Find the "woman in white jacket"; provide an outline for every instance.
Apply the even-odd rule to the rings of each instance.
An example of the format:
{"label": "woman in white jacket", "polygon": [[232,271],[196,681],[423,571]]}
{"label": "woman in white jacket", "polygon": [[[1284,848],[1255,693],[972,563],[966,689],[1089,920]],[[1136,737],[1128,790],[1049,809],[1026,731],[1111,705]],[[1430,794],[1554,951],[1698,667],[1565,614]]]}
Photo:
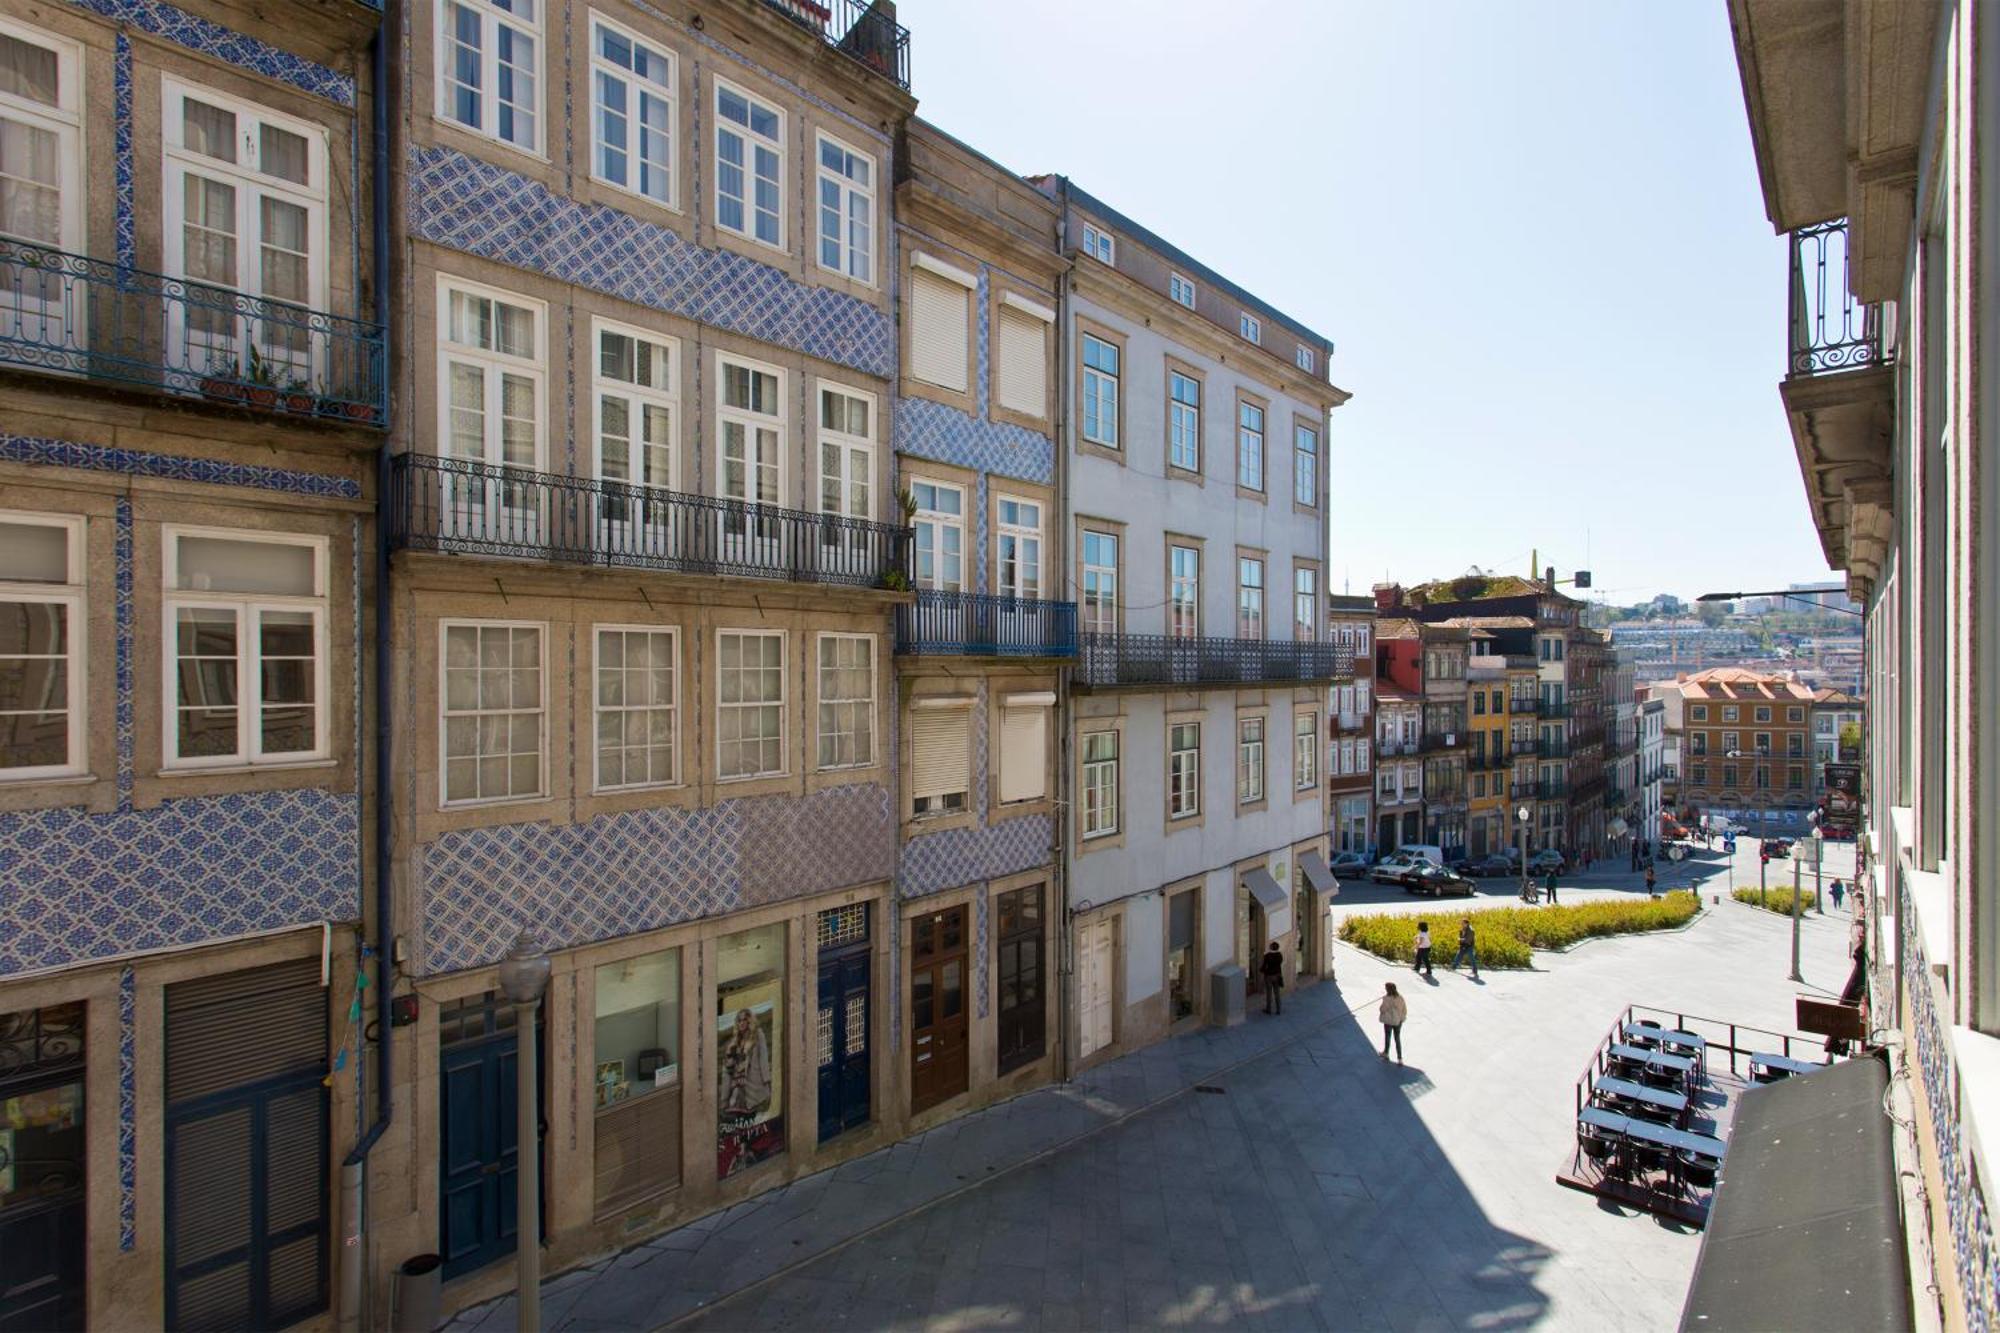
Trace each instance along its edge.
{"label": "woman in white jacket", "polygon": [[1386,992],[1380,1003],[1379,1016],[1384,1032],[1382,1058],[1388,1060],[1392,1040],[1395,1047],[1395,1059],[1400,1064],[1403,1058],[1400,1032],[1407,1017],[1407,1001],[1399,994],[1395,983],[1386,983]]}

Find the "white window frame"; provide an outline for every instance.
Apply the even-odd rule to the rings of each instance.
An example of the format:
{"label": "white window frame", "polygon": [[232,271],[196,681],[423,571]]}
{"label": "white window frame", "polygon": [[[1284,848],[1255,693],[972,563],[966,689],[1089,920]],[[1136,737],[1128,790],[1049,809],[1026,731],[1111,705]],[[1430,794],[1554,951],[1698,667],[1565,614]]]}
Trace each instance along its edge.
{"label": "white window frame", "polygon": [[1254,345],[1261,345],[1261,319],[1246,312],[1239,312],[1239,332],[1241,337]]}
{"label": "white window frame", "polygon": [[[591,624],[592,719],[591,766],[592,791],[610,793],[671,788],[685,785],[680,751],[682,702],[685,696],[681,672],[680,633],[677,626],[611,623]],[[599,726],[607,707],[603,698],[603,636],[608,633],[627,635],[639,634],[664,637],[670,646],[673,703],[667,705],[651,704],[635,706],[626,701],[610,708],[618,713],[666,711],[670,721],[668,745],[672,772],[666,780],[607,784],[602,781],[601,761],[602,739]]]}
{"label": "white window frame", "polygon": [[[814,385],[813,414],[817,435],[815,462],[818,485],[818,509],[820,513],[873,521],[878,514],[876,470],[879,450],[874,435],[880,423],[880,400],[875,393],[833,380],[820,378]],[[827,425],[824,397],[827,392],[866,402],[869,434],[864,436]],[[826,465],[827,448],[836,448],[841,465],[837,478],[837,505],[828,507],[826,486],[829,476]],[[851,500],[858,461],[866,512],[856,513]]]}
{"label": "white window frame", "polygon": [[1357,739],[1355,755],[1355,772],[1360,773],[1367,773],[1370,767],[1371,757],[1371,743],[1367,737]]}
{"label": "white window frame", "polygon": [[[1318,637],[1316,615],[1319,602],[1317,568],[1310,566],[1294,566],[1294,635],[1296,640],[1304,642],[1316,641]],[[1305,610],[1303,619],[1300,614],[1301,609]]]}
{"label": "white window frame", "polygon": [[[715,440],[715,493],[718,498],[756,507],[786,508],[788,491],[789,427],[787,372],[779,366],[720,351],[716,357],[716,387],[714,392]],[[773,398],[777,411],[768,414],[726,403],[723,377],[730,366],[776,377]],[[758,499],[753,452],[756,430],[767,428],[776,430],[776,495],[769,501]],[[745,429],[745,495],[732,497],[724,488],[726,469],[726,425],[739,424]]]}
{"label": "white window frame", "polygon": [[1263,716],[1238,718],[1237,797],[1239,805],[1255,804],[1264,800],[1267,793],[1266,755],[1267,719]]}
{"label": "white window frame", "polygon": [[[84,251],[84,212],[87,181],[81,114],[83,96],[82,45],[72,40],[11,19],[0,18],[0,32],[53,53],[57,68],[57,103],[52,106],[9,94],[0,94],[0,116],[55,135],[58,143],[60,203],[56,247],[75,254]],[[34,318],[61,318],[55,312]],[[24,239],[28,244],[49,244]]]}
{"label": "white window frame", "polygon": [[1082,225],[1082,248],[1084,253],[1107,265],[1115,265],[1115,239],[1112,234],[1094,223],[1085,220]]}
{"label": "white window frame", "polygon": [[[546,622],[468,618],[440,619],[437,642],[438,790],[440,809],[454,809],[514,803],[544,799],[548,791],[549,755],[552,739],[549,718],[548,658],[549,628]],[[540,683],[540,705],[534,710],[469,710],[456,714],[448,709],[448,633],[452,628],[535,630],[539,652],[538,675]],[[511,717],[530,711],[539,719],[539,779],[536,791],[489,797],[449,798],[449,718],[461,715],[481,717],[495,714]]]}
{"label": "white window frame", "polygon": [[[534,0],[538,17],[530,22],[486,0],[444,0],[435,7],[434,37],[437,93],[435,113],[439,121],[534,157],[545,157],[546,123],[547,39],[543,19],[547,10],[547,0]],[[533,129],[532,143],[503,137],[498,130],[500,104],[497,95],[499,60],[494,28],[505,25],[526,36],[533,46],[534,60],[531,75],[534,91],[525,108]],[[455,44],[449,32],[450,12],[456,5],[480,18],[480,72],[478,124],[471,124],[457,118],[453,105],[455,82],[449,70]]]}
{"label": "white window frame", "polygon": [[[818,771],[871,768],[881,764],[877,724],[879,655],[876,634],[828,632],[815,634],[814,662],[816,693],[815,757]],[[862,643],[867,645],[868,693],[862,697],[829,696],[826,689],[829,669],[823,654],[829,642]],[[860,724],[852,734],[857,737],[866,736],[868,757],[845,763],[828,763],[823,747],[830,734],[826,726],[827,707],[849,707],[860,705],[858,716]]]}
{"label": "white window frame", "polygon": [[[589,157],[591,179],[603,185],[679,213],[678,169],[680,129],[678,117],[680,64],[679,53],[593,10],[589,11],[589,116],[591,141]],[[642,129],[639,107],[645,97],[655,98],[666,105],[665,162],[660,168],[666,187],[664,196],[649,193],[638,187],[639,167],[645,162],[637,144]],[[606,111],[600,99],[600,79],[610,79],[625,85],[627,101],[623,114],[628,126],[627,142],[621,150],[626,155],[628,180],[624,184],[613,180],[603,171],[603,119]],[[610,31],[665,65],[667,82],[663,87],[614,62],[601,53],[598,31]]]}
{"label": "white window frame", "polygon": [[1170,271],[1169,278],[1169,297],[1191,311],[1197,307],[1197,289],[1193,282],[1178,272]]}
{"label": "white window frame", "polygon": [[[1081,438],[1088,443],[1110,450],[1122,450],[1120,425],[1124,348],[1117,342],[1084,331],[1078,342],[1078,363],[1083,385],[1082,399],[1088,403],[1094,387],[1096,399],[1097,433],[1093,434],[1088,417],[1080,411],[1078,425]],[[1114,373],[1089,364],[1088,355],[1092,342],[1109,349],[1117,368]]]}
{"label": "white window frame", "polygon": [[[871,288],[877,286],[877,239],[881,227],[876,183],[879,178],[879,163],[873,154],[822,130],[816,133],[814,149],[814,247],[819,267]],[[836,189],[841,233],[836,240],[841,256],[840,262],[831,266],[825,262],[825,202],[822,191],[829,184]],[[830,169],[823,160],[823,149],[829,145],[856,160],[867,164],[868,184],[858,186],[850,175]],[[865,250],[859,250],[852,244],[850,208],[856,197],[866,202],[868,235]],[[857,272],[856,257],[862,261]]]}
{"label": "white window frame", "polygon": [[[1300,710],[1295,716],[1294,739],[1295,790],[1303,791],[1316,788],[1319,781],[1317,754],[1319,743],[1319,731],[1316,710]],[[1348,771],[1352,772],[1350,751]]]}
{"label": "white window frame", "polygon": [[[742,86],[716,76],[709,103],[715,126],[711,164],[714,183],[711,195],[712,218],[716,228],[761,246],[781,251],[787,246],[788,115],[785,109]],[[776,182],[778,194],[776,210],[777,238],[769,241],[757,235],[755,189],[758,177],[755,168],[755,149],[761,145],[777,154]],[[744,226],[732,227],[723,220],[722,135],[737,135],[743,142],[744,191],[742,198]],[[771,139],[743,124],[723,118],[720,104],[725,91],[741,97],[750,105],[773,113],[777,121],[777,136]]]}
{"label": "white window frame", "polygon": [[[789,771],[789,635],[783,630],[771,631],[721,625],[714,631],[716,735],[716,779],[718,783],[745,782],[785,776]],[[777,702],[779,761],[780,767],[774,770],[734,774],[725,773],[722,758],[724,740],[720,721],[724,710],[729,708],[760,709],[773,706],[770,700],[731,704],[723,702],[721,644],[726,636],[762,639],[776,639],[780,645],[778,673],[780,689]]]}
{"label": "white window frame", "polygon": [[1299,505],[1316,508],[1318,504],[1319,449],[1319,433],[1316,428],[1295,423],[1294,432],[1294,501]]}
{"label": "white window frame", "polygon": [[[329,685],[329,539],[323,536],[213,527],[169,525],[162,527],[162,644],[161,751],[163,771],[182,771],[293,766],[324,761],[330,754],[328,695]],[[236,615],[237,744],[232,754],[184,758],[179,755],[178,610],[226,610]],[[309,613],[313,621],[314,658],[313,713],[315,746],[310,750],[266,754],[262,748],[261,658],[258,621],[265,612]],[[259,544],[306,547],[313,553],[314,594],[307,596],[178,590],[178,539],[190,536]]]}
{"label": "white window frame", "polygon": [[[1241,488],[1261,493],[1265,491],[1267,482],[1266,459],[1268,440],[1269,413],[1261,404],[1239,398],[1237,406],[1237,485]],[[1255,427],[1245,418],[1250,413],[1255,413]],[[1248,447],[1253,439],[1255,443],[1254,452]]]}
{"label": "white window frame", "polygon": [[[1170,542],[1168,555],[1169,587],[1168,614],[1170,635],[1182,638],[1199,638],[1202,623],[1201,592],[1203,551],[1199,546]],[[1191,580],[1174,567],[1178,552],[1187,552],[1192,558],[1193,568]],[[1182,625],[1177,622],[1183,611],[1189,613],[1189,623]]]}
{"label": "white window frame", "polygon": [[[533,471],[545,471],[548,442],[547,346],[548,330],[547,308],[544,302],[442,274],[438,276],[437,374],[437,443],[440,456],[458,458],[452,451],[450,366],[456,362],[481,370],[483,387],[481,458],[468,460],[492,466],[522,466],[504,462],[503,378],[510,373],[530,379],[535,394]],[[450,340],[451,298],[454,292],[527,310],[534,320],[534,351],[531,359],[498,350]]]}
{"label": "white window frame", "polygon": [[[1080,732],[1078,747],[1080,769],[1079,802],[1083,839],[1088,840],[1117,835],[1120,827],[1120,732],[1115,728]],[[1108,736],[1112,740],[1109,758],[1095,760],[1089,759],[1089,741],[1096,736]],[[1100,789],[1108,793],[1108,801],[1097,804],[1097,822],[1093,827],[1092,795]],[[1103,781],[1108,774],[1108,785]]]}
{"label": "white window frame", "polygon": [[1315,372],[1316,362],[1316,356],[1313,349],[1303,344],[1298,344],[1295,353],[1295,363],[1300,370],[1310,374]]}
{"label": "white window frame", "polygon": [[918,534],[928,526],[940,534],[954,530],[958,535],[958,575],[954,581],[942,576],[943,548],[941,540],[934,540],[933,553],[938,569],[938,575],[927,583],[919,570],[915,582],[917,587],[948,592],[963,592],[967,590],[968,529],[966,509],[970,495],[969,488],[959,484],[921,476],[912,478],[912,495],[919,484],[940,492],[950,492],[960,499],[960,512],[954,516],[938,510],[919,507],[912,518],[914,566]]}
{"label": "white window frame", "polygon": [[[1167,373],[1167,403],[1169,434],[1169,466],[1193,473],[1200,473],[1203,467],[1202,432],[1202,410],[1203,380],[1170,367]],[[1192,386],[1193,402],[1177,397],[1176,390],[1180,381]],[[1183,444],[1191,453],[1192,457],[1183,462]]]}
{"label": "white window frame", "polygon": [[[1236,607],[1237,638],[1261,640],[1265,637],[1266,617],[1267,562],[1259,557],[1238,555],[1238,575]],[[1244,581],[1248,566],[1255,566],[1258,580],[1254,583]],[[1250,611],[1246,594],[1252,591],[1256,593],[1254,614]],[[1253,618],[1256,631],[1254,635],[1245,632],[1252,627]]]}
{"label": "white window frame", "polygon": [[[1043,557],[1043,520],[1047,506],[1037,498],[996,491],[994,499],[995,550],[992,577],[995,595],[1037,601],[1046,586],[1045,565]],[[1033,526],[1005,519],[1005,506],[1031,506],[1037,515]],[[1018,554],[1012,559],[1016,574],[1011,581],[1006,572],[1009,562],[1006,549],[1011,540]],[[1031,584],[1024,575],[1029,563],[1024,557],[1031,552],[1033,556],[1033,576]]]}
{"label": "white window frame", "polygon": [[[89,722],[87,679],[90,661],[87,639],[85,557],[86,520],[81,516],[23,511],[0,511],[0,521],[23,526],[59,528],[65,535],[65,571],[63,583],[12,581],[0,576],[0,603],[12,602],[62,606],[64,610],[66,649],[63,657],[66,688],[62,706],[67,734],[66,758],[62,764],[0,768],[0,785],[24,781],[79,776],[87,771]],[[23,707],[17,711],[25,714],[48,711]]]}
{"label": "white window frame", "polygon": [[[602,318],[593,318],[590,337],[592,450],[592,475],[600,480],[617,480],[617,484],[672,491],[679,491],[682,456],[680,400],[681,343],[677,339]],[[607,334],[629,338],[649,344],[666,355],[666,386],[645,386],[606,376],[603,369],[603,339]],[[633,474],[621,479],[606,478],[604,471],[604,401],[608,396],[626,400],[629,435],[627,469]],[[641,430],[646,406],[664,408],[668,415],[669,436],[666,478],[657,480],[643,463],[645,448]]]}
{"label": "white window frame", "polygon": [[[1089,633],[1116,633],[1118,624],[1120,544],[1122,533],[1102,526],[1085,526],[1081,532],[1078,547],[1081,566],[1079,613],[1082,618],[1082,631]],[[1093,540],[1111,543],[1112,563],[1108,565],[1090,560]]]}
{"label": "white window frame", "polygon": [[[1168,722],[1168,798],[1167,819],[1171,821],[1198,816],[1201,812],[1201,735],[1202,721],[1196,719]],[[1192,748],[1176,748],[1176,733],[1183,728],[1191,728],[1195,742]]]}

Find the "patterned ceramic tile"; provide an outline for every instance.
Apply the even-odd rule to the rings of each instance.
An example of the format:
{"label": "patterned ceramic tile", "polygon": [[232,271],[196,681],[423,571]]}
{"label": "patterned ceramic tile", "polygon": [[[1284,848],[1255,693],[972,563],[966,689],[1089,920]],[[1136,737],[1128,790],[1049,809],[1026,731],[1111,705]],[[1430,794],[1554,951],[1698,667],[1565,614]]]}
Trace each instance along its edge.
{"label": "patterned ceramic tile", "polygon": [[133,139],[133,63],[129,36],[122,31],[116,34],[114,56],[114,181],[116,252],[119,264],[128,268],[137,266]]}
{"label": "patterned ceramic tile", "polygon": [[331,69],[248,35],[230,29],[157,0],[69,0],[73,4],[120,23],[239,68],[283,83],[346,107],[355,105],[355,80]]}
{"label": "patterned ceramic tile", "polygon": [[1005,477],[1014,477],[1044,485],[1053,484],[1055,465],[1053,442],[1046,436],[1014,425],[980,420],[947,405],[920,398],[898,398],[892,427],[897,452]]}
{"label": "patterned ceramic tile", "polygon": [[359,805],[355,795],[308,790],[177,799],[151,809],[94,815],[72,808],[0,815],[0,977],[147,950],[177,948],[326,920],[345,921],[359,918]]}
{"label": "patterned ceramic tile", "polygon": [[540,927],[553,947],[570,947],[887,877],[894,869],[894,829],[888,791],[878,786],[848,786],[800,799],[777,797],[727,801],[703,810],[650,809],[607,816],[582,824],[519,824],[449,832],[423,849],[421,870],[426,972],[433,974],[482,965],[501,957],[524,917]]}
{"label": "patterned ceramic tile", "polygon": [[894,374],[894,338],[891,320],[873,305],[830,289],[797,283],[779,270],[728,250],[704,250],[669,229],[607,207],[583,204],[555,194],[542,184],[451,149],[413,148],[410,166],[410,227],[422,239],[799,351],[882,378]]}
{"label": "patterned ceramic tile", "polygon": [[101,471],[332,498],[360,499],[362,486],[355,479],[248,464],[237,464],[50,438],[0,433],[0,460]]}
{"label": "patterned ceramic tile", "polygon": [[989,1002],[988,998],[989,932],[990,904],[989,895],[982,893],[976,897],[974,907],[975,933],[974,981],[976,993],[976,1016],[983,1019],[988,1015]]}
{"label": "patterned ceramic tile", "polygon": [[116,705],[115,710],[116,788],[119,811],[131,810],[134,778],[133,651],[134,593],[134,536],[131,500],[121,496],[116,503],[114,548],[115,660]]}
{"label": "patterned ceramic tile", "polygon": [[136,1246],[136,985],[133,968],[121,969],[119,996],[119,1098],[118,1153],[120,1192],[119,1211],[120,1251],[130,1253]]}
{"label": "patterned ceramic tile", "polygon": [[977,827],[953,829],[910,837],[902,847],[898,862],[898,889],[900,897],[911,898],[1044,866],[1051,860],[1053,825],[1047,816],[1020,817],[990,824],[989,733],[990,681],[977,682],[972,716],[974,789],[971,805],[980,822]]}

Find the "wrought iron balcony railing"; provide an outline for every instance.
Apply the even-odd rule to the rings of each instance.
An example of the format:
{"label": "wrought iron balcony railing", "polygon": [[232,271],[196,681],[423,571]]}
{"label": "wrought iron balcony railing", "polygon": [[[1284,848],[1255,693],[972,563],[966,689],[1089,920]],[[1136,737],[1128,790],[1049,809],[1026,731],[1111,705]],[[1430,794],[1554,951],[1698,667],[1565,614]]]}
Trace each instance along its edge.
{"label": "wrought iron balcony railing", "polygon": [[1570,716],[1570,707],[1567,701],[1543,699],[1537,701],[1537,713],[1539,717],[1547,719],[1562,719]]}
{"label": "wrought iron balcony railing", "polygon": [[1420,740],[1420,751],[1426,753],[1456,749],[1464,745],[1467,734],[1457,731],[1450,732],[1426,732]]}
{"label": "wrought iron balcony railing", "polygon": [[1539,699],[1531,695],[1510,698],[1508,702],[1508,710],[1510,714],[1521,715],[1537,715],[1539,708]]}
{"label": "wrought iron balcony railing", "polygon": [[1284,681],[1325,681],[1352,674],[1353,651],[1331,642],[1087,633],[1080,635],[1080,656],[1074,680],[1078,685],[1100,687],[1137,686],[1215,685]]}
{"label": "wrought iron balcony railing", "polygon": [[1377,752],[1380,756],[1388,757],[1412,755],[1418,752],[1417,741],[1391,741],[1378,743]]}
{"label": "wrought iron balcony railing", "polygon": [[545,473],[408,452],[394,459],[387,500],[391,538],[397,546],[424,550],[852,586],[881,586],[892,573],[908,578],[910,530],[888,524],[692,495],[625,483]]}
{"label": "wrought iron balcony railing", "polygon": [[904,654],[1073,658],[1076,652],[1076,603],[925,589],[918,589],[915,602],[896,607],[897,651]]}
{"label": "wrought iron balcony railing", "polygon": [[1790,234],[1789,337],[1788,377],[1813,376],[1885,364],[1892,358],[1883,341],[1881,306],[1860,303],[1852,296],[1848,222],[1843,218],[1798,229]]}
{"label": "wrought iron balcony railing", "polygon": [[235,407],[370,425],[386,424],[388,400],[381,327],[293,304],[0,238],[0,364],[88,381],[114,381]]}
{"label": "wrought iron balcony railing", "polygon": [[1531,739],[1517,739],[1509,742],[1509,751],[1512,756],[1523,756],[1535,754],[1538,749],[1538,740]]}
{"label": "wrought iron balcony railing", "polygon": [[1538,782],[1536,786],[1536,794],[1539,799],[1554,799],[1564,796],[1568,790],[1568,784],[1560,780]]}
{"label": "wrought iron balcony railing", "polygon": [[1539,792],[1539,784],[1535,782],[1512,783],[1509,788],[1510,799],[1522,799],[1536,797]]}
{"label": "wrought iron balcony railing", "polygon": [[763,4],[817,34],[830,45],[906,90],[910,84],[909,32],[878,6],[866,0],[762,0]]}
{"label": "wrought iron balcony railing", "polygon": [[1537,743],[1535,752],[1542,758],[1555,758],[1566,757],[1569,753],[1569,745],[1567,741],[1561,740],[1542,740]]}

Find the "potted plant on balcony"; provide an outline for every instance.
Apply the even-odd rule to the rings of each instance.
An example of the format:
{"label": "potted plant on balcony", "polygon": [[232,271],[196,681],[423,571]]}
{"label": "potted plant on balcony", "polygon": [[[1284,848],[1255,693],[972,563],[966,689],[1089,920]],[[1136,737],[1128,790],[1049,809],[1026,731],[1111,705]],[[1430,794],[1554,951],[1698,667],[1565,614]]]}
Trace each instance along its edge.
{"label": "potted plant on balcony", "polygon": [[277,404],[281,388],[278,368],[274,363],[263,358],[254,342],[250,348],[244,393],[246,399],[252,406],[269,409]]}
{"label": "potted plant on balcony", "polygon": [[246,392],[241,368],[232,356],[225,361],[212,355],[200,383],[201,393],[208,398],[225,402],[242,402]]}

